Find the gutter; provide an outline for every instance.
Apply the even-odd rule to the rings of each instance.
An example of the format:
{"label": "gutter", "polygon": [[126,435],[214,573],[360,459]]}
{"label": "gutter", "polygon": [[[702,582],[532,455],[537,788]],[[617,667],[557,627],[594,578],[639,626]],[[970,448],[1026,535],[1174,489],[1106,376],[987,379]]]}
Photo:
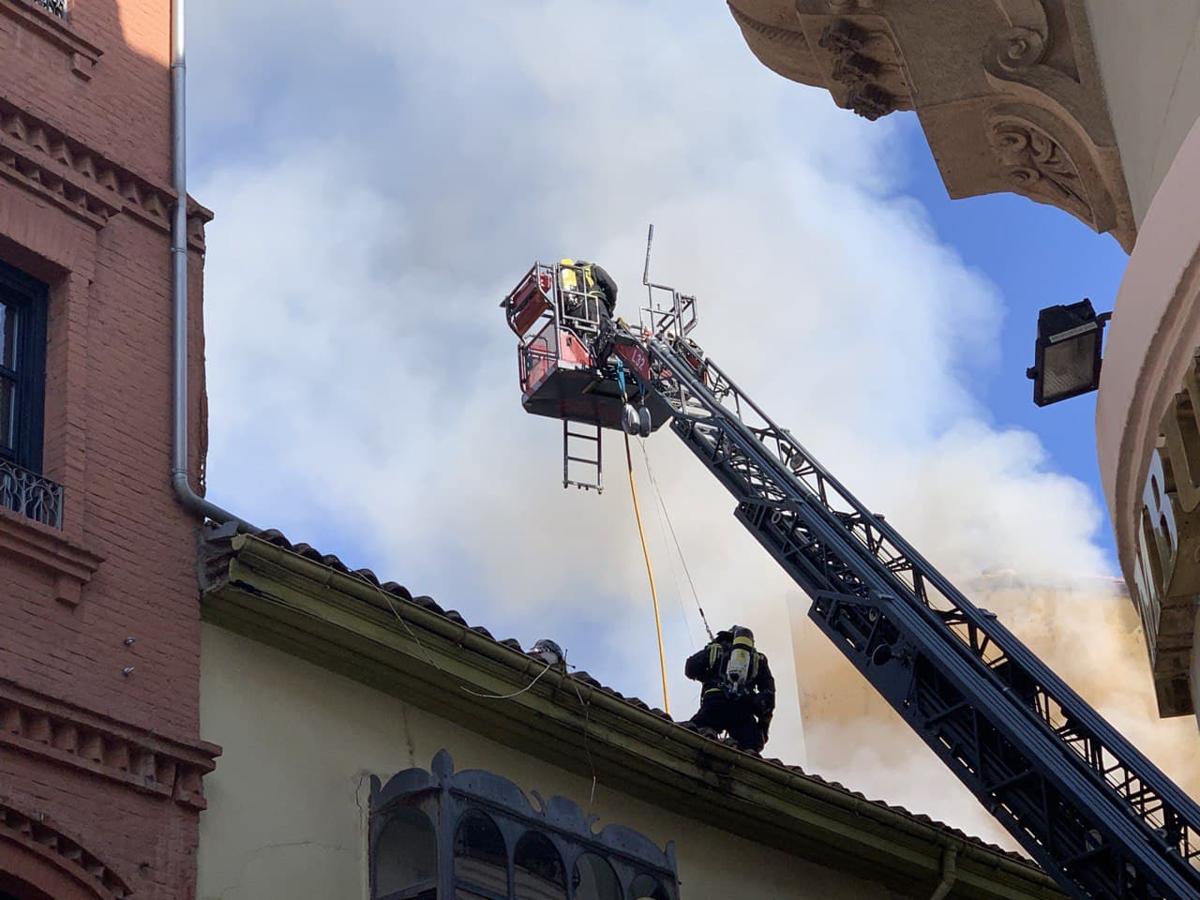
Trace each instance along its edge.
{"label": "gutter", "polygon": [[188,331],[188,284],[186,138],[185,0],[173,0],[171,11],[171,71],[172,184],[176,197],[171,229],[173,330],[173,435],[171,481],[174,491],[185,509],[200,517],[223,523],[236,522],[241,529],[254,533],[260,531],[246,521],[199,496],[191,486],[188,473]]}
{"label": "gutter", "polygon": [[[709,740],[651,712],[643,710],[592,685],[577,680],[552,668],[541,681],[568,696],[576,689],[585,694],[588,703],[690,751],[723,761],[732,770],[739,769],[804,795],[942,848],[941,880],[932,900],[943,900],[959,877],[958,859],[974,863],[979,873],[999,872],[1028,885],[1057,893],[1061,890],[1037,864],[1014,859],[1001,850],[992,850],[850,793]],[[388,611],[380,595],[384,590],[353,574],[344,573],[253,536],[239,533],[232,538],[232,548],[237,557],[244,555],[295,573],[318,585],[361,600],[383,613]],[[411,627],[419,627],[460,648],[478,654],[526,677],[542,670],[537,660],[431,611],[389,593],[404,605],[404,621]]]}

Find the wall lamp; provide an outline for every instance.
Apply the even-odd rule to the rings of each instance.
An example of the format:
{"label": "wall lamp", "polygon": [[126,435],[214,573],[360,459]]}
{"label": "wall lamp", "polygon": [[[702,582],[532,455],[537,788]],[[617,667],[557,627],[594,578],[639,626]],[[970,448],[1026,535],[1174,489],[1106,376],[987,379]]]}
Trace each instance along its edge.
{"label": "wall lamp", "polygon": [[1047,307],[1039,311],[1034,365],[1025,373],[1034,383],[1034,403],[1040,407],[1094,391],[1099,387],[1103,331],[1113,313],[1107,312],[1097,315],[1089,298],[1076,303]]}

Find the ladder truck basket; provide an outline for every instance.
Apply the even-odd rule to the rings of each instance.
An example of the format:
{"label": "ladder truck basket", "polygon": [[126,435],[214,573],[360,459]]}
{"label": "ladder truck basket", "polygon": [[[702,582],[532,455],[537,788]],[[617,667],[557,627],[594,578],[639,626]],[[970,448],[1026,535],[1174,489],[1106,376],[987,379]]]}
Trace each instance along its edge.
{"label": "ladder truck basket", "polygon": [[509,326],[518,339],[518,374],[523,406],[528,413],[613,429],[622,429],[622,411],[627,402],[646,409],[651,430],[655,430],[671,418],[671,408],[658,394],[641,389],[650,382],[649,355],[641,337],[608,317],[601,294],[583,265],[563,263],[533,265],[501,303]]}

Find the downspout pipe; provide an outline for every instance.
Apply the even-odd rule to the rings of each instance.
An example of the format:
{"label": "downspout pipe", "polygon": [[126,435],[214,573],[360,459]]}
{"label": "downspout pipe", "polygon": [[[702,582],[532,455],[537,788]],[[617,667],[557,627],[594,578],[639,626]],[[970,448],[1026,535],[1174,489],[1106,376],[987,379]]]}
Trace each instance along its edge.
{"label": "downspout pipe", "polygon": [[223,524],[235,521],[241,530],[257,534],[259,530],[237,516],[199,496],[191,486],[188,473],[189,418],[188,413],[188,262],[187,218],[185,10],[185,0],[173,0],[171,10],[171,53],[170,57],[171,93],[172,155],[173,160],[172,183],[176,198],[171,233],[173,326],[173,431],[171,479],[174,491],[185,508],[196,515]]}
{"label": "downspout pipe", "polygon": [[958,848],[954,846],[946,846],[942,858],[941,880],[929,900],[941,900],[948,896],[957,878],[956,864]]}

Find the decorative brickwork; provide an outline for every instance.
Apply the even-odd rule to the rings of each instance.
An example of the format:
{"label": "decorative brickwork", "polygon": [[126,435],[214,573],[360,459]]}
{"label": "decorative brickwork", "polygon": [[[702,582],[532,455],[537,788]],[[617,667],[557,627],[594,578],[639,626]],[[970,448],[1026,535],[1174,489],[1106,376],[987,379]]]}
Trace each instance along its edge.
{"label": "decorative brickwork", "polygon": [[[97,228],[103,227],[113,215],[124,210],[167,234],[170,228],[170,216],[175,200],[174,192],[134,174],[0,97],[0,174],[38,193]],[[195,250],[203,250],[203,223],[212,219],[212,213],[192,202],[189,209],[189,242]]]}
{"label": "decorative brickwork", "polygon": [[[71,837],[38,815],[21,811],[0,799],[0,843],[7,841],[23,848],[28,854],[77,884],[74,896],[113,900],[130,897],[134,894],[123,879],[106,864],[86,849],[81,842]],[[55,900],[73,900],[57,894]],[[18,876],[32,873],[17,871]]]}
{"label": "decorative brickwork", "polygon": [[[203,781],[220,750],[199,740],[200,625],[197,592],[197,523],[177,502],[169,483],[172,338],[170,219],[176,198],[169,186],[169,0],[79,0],[66,21],[25,0],[0,0],[0,260],[45,285],[47,341],[42,465],[34,475],[63,489],[52,526],[0,509],[0,800],[11,813],[0,813],[0,894],[14,877],[36,897],[189,900],[194,892],[199,813],[204,807]],[[189,201],[190,344],[188,350],[193,484],[205,453],[202,292],[203,226],[211,214]]]}
{"label": "decorative brickwork", "polygon": [[15,684],[0,681],[0,745],[5,745],[109,779],[144,793],[171,800],[194,809],[206,808],[200,779],[214,768],[219,748],[200,742],[190,745],[170,740],[151,733],[132,730],[119,723],[26,690]]}

